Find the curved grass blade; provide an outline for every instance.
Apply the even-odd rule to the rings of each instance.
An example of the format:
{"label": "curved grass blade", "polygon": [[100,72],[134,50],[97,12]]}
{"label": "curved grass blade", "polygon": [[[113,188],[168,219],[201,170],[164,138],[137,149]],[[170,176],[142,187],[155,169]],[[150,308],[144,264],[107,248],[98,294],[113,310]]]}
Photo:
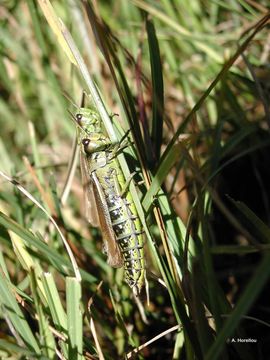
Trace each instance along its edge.
{"label": "curved grass blade", "polygon": [[27,197],[44,212],[53,224],[58,232],[66,248],[68,254],[70,258],[76,278],[78,278],[78,280],[81,280],[81,278],[77,263],[72,252],[68,243],[58,225],[54,219],[40,203],[25,189],[15,180],[6,175],[2,172],[0,170],[0,176],[1,176],[7,180],[12,184],[15,185],[18,190],[19,190]]}
{"label": "curved grass blade", "polygon": [[203,104],[209,95],[216,86],[221,79],[223,79],[231,67],[238,58],[244,51],[248,46],[251,41],[267,24],[270,18],[270,14],[266,14],[265,16],[260,19],[252,29],[254,29],[248,37],[238,49],[235,53],[224,65],[219,73],[199,100],[195,105],[191,111],[183,122],[178,128],[175,133],[173,137],[167,146],[162,156],[159,164],[159,168],[165,165],[166,160],[174,150],[173,149],[174,144],[177,142],[180,135],[197,112]]}
{"label": "curved grass blade", "polygon": [[[55,250],[50,248],[47,244],[38,237],[4,214],[0,210],[0,223],[7,229],[9,229],[15,233],[25,241],[26,245],[32,248],[37,251],[47,259],[61,272],[65,274],[69,274],[70,275],[69,271],[73,270],[72,264],[64,257],[58,254]],[[92,283],[97,280],[95,277],[83,270],[80,269],[83,280],[90,282],[88,283]]]}

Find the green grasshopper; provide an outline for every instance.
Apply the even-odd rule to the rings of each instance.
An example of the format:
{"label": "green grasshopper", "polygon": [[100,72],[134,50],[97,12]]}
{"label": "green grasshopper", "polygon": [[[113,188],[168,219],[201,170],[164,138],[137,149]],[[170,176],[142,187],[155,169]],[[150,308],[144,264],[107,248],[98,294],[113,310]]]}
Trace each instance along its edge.
{"label": "green grasshopper", "polygon": [[78,140],[81,148],[80,155],[80,159],[81,169],[84,187],[86,191],[88,212],[87,217],[92,225],[100,227],[103,237],[104,245],[104,249],[108,257],[107,263],[113,267],[124,267],[126,281],[133,291],[136,296],[140,293],[145,281],[145,265],[143,244],[144,242],[142,225],[140,220],[130,192],[127,187],[125,179],[116,154],[119,150],[119,143],[113,144],[106,134],[103,124],[99,115],[96,111],[82,107],[75,116],[76,122],[78,126]]}

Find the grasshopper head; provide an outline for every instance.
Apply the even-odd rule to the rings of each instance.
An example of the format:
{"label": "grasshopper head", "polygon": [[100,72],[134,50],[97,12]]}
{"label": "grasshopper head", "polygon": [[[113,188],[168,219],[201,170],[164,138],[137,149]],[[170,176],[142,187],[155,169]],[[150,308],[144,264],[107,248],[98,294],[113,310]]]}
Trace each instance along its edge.
{"label": "grasshopper head", "polygon": [[80,108],[79,112],[75,115],[76,122],[78,123],[80,129],[86,133],[86,134],[97,133],[101,132],[101,120],[99,114],[95,111],[90,109],[84,108]]}

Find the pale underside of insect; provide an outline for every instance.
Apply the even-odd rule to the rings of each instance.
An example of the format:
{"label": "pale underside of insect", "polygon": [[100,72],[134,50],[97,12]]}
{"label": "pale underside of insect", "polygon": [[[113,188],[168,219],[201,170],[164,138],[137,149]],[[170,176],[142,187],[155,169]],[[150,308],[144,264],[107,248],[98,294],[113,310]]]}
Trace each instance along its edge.
{"label": "pale underside of insect", "polygon": [[100,227],[104,242],[104,249],[108,257],[107,263],[114,267],[120,267],[124,266],[125,276],[125,280],[132,289],[135,295],[139,294],[145,282],[145,265],[143,244],[144,242],[142,225],[140,220],[130,192],[126,187],[126,182],[117,157],[117,152],[119,148],[119,144],[112,144],[103,127],[101,119],[97,112],[93,110],[85,108],[81,108],[75,117],[78,125],[78,140],[81,147],[80,155],[80,159],[83,183],[87,199],[87,217],[92,225]]}

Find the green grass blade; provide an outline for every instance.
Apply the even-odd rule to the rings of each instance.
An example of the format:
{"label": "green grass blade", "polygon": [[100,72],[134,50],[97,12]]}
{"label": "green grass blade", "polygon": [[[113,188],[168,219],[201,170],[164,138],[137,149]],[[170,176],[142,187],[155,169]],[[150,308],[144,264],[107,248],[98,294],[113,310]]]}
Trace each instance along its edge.
{"label": "green grass blade", "polygon": [[51,360],[51,358],[48,358],[43,355],[39,354],[36,353],[26,348],[13,343],[13,342],[4,339],[0,339],[0,353],[1,359],[5,360],[6,359],[18,359],[24,356],[28,358],[43,360]]}
{"label": "green grass blade", "polygon": [[10,285],[3,275],[0,272],[0,294],[1,292],[0,302],[2,309],[8,318],[11,322],[13,326],[15,331],[19,336],[30,351],[34,351],[37,355],[41,353],[40,347],[31,329],[28,324],[27,320],[25,319],[24,315],[16,301],[14,294]]}
{"label": "green grass blade", "polygon": [[147,19],[146,22],[146,28],[148,36],[148,42],[150,57],[153,96],[152,103],[152,129],[151,133],[154,144],[156,158],[159,159],[160,155],[161,146],[163,137],[163,123],[164,101],[164,93],[163,82],[162,67],[159,48],[158,41],[155,29],[154,24],[151,20]]}
{"label": "green grass blade", "polygon": [[[48,261],[52,261],[54,266],[58,267],[58,270],[65,274],[69,274],[72,269],[70,262],[66,258],[55,252],[55,250],[50,248],[45,242],[43,242],[36,236],[28,230],[24,228],[17,223],[13,220],[0,212],[0,224],[9,229],[15,233],[24,240],[26,245],[37,249],[41,254],[45,256]],[[82,270],[81,272],[83,279],[91,283],[97,279],[87,272]]]}
{"label": "green grass blade", "polygon": [[42,352],[50,359],[54,359],[55,355],[55,351],[56,345],[51,329],[50,329],[48,320],[45,315],[42,302],[38,292],[38,283],[39,281],[36,275],[34,270],[30,270],[31,286],[32,291],[34,303],[38,318],[39,336],[41,343]]}
{"label": "green grass blade", "polygon": [[163,154],[160,162],[159,167],[165,166],[164,164],[170,155],[174,151],[173,147],[182,131],[195,115],[200,108],[203,104],[209,95],[219,82],[221,80],[222,80],[236,60],[247,47],[252,40],[264,27],[267,23],[270,17],[270,15],[268,14],[258,21],[252,32],[235,53],[225,64],[219,73],[214,80],[195,105],[182,124],[178,128],[175,133],[173,137],[167,146]]}
{"label": "green grass blade", "polygon": [[85,359],[82,355],[83,345],[83,334],[82,311],[80,302],[81,300],[81,284],[74,278],[69,278],[69,276],[66,280],[67,292],[67,323],[69,343],[69,359],[80,360]]}
{"label": "green grass blade", "polygon": [[236,201],[231,198],[229,198],[230,200],[246,219],[249,223],[249,224],[254,231],[255,233],[259,235],[259,240],[260,240],[265,243],[268,244],[270,243],[270,228],[250,209],[242,202],[240,201]]}
{"label": "green grass blade", "polygon": [[266,282],[269,278],[270,274],[270,269],[269,265],[270,259],[270,255],[266,254],[260,263],[241,297],[238,301],[233,311],[232,311],[218,335],[215,341],[207,353],[205,360],[214,360],[218,359],[227,341],[234,336],[234,332],[239,324],[254,302],[259,294],[262,288]]}
{"label": "green grass blade", "polygon": [[[41,278],[42,282],[44,286],[45,292],[53,322],[57,330],[61,332],[66,339],[68,335],[67,324],[67,315],[65,312],[61,302],[60,296],[53,278],[50,273],[44,273]],[[68,347],[65,341],[60,340],[61,348],[67,358],[68,356]]]}

